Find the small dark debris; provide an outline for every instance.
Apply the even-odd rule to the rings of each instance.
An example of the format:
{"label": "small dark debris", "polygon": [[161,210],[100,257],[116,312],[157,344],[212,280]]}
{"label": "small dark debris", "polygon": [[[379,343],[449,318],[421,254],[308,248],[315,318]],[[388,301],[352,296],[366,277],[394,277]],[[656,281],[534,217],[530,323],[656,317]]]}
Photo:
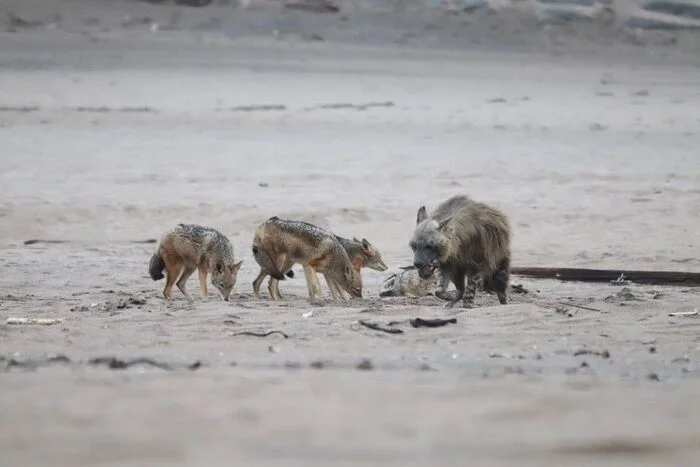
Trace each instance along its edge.
{"label": "small dark debris", "polygon": [[649,353],[653,353],[652,354],[656,353],[656,347],[652,346],[650,347],[649,348]]}
{"label": "small dark debris", "polygon": [[358,323],[363,326],[373,330],[379,331],[392,334],[403,334],[403,330],[395,328],[384,327],[380,325],[362,320],[359,320]]}
{"label": "small dark debris", "polygon": [[153,244],[157,243],[157,239],[151,238],[147,239],[141,240],[135,240],[131,241],[131,243],[138,244]]}
{"label": "small dark debris", "polygon": [[284,367],[287,368],[292,369],[296,369],[301,368],[301,363],[297,362],[290,361],[286,361],[284,364]]}
{"label": "small dark debris", "polygon": [[589,126],[589,128],[590,131],[601,131],[607,129],[607,126],[601,124],[595,123]]}
{"label": "small dark debris", "polygon": [[491,98],[493,99],[489,99],[485,102],[490,103],[505,103],[508,101],[504,98]]}
{"label": "small dark debris", "polygon": [[361,370],[373,370],[374,366],[370,359],[364,359],[356,365],[356,369]]}
{"label": "small dark debris", "polygon": [[287,105],[250,105],[246,106],[235,106],[230,108],[229,110],[235,112],[242,112],[265,111],[282,111],[287,109]]}
{"label": "small dark debris", "polygon": [[328,366],[330,366],[331,362],[325,362],[321,360],[315,360],[310,363],[310,367],[316,369],[322,369]]}
{"label": "small dark debris", "polygon": [[419,366],[419,370],[424,371],[437,371],[436,369],[432,367],[428,364],[426,363],[424,363]]}
{"label": "small dark debris", "polygon": [[54,240],[34,239],[31,239],[24,241],[24,245],[31,245],[40,243],[53,244],[57,244],[66,243],[66,241],[62,240]]}
{"label": "small dark debris", "polygon": [[122,360],[115,357],[97,357],[99,358],[94,358],[88,361],[88,365],[97,366],[105,365],[110,369],[126,369],[132,366],[140,364],[151,366],[165,370],[172,370],[171,366],[165,363],[158,362],[149,358],[139,358],[128,361]]}
{"label": "small dark debris", "polygon": [[588,368],[590,367],[588,363],[585,361],[583,361],[580,366],[582,368]]}
{"label": "small dark debris", "polygon": [[225,320],[224,319],[223,324],[228,325],[236,325],[240,324],[233,320],[228,319],[230,320]]}
{"label": "small dark debris", "polygon": [[246,335],[256,337],[265,337],[269,336],[273,334],[279,334],[285,338],[285,339],[289,338],[289,335],[281,331],[272,330],[274,331],[263,332],[265,333],[260,332],[244,331],[236,333],[230,334],[230,336],[237,336]]}
{"label": "small dark debris", "polygon": [[415,328],[424,327],[440,327],[444,326],[448,324],[457,324],[457,318],[443,319],[439,318],[431,319],[413,318],[409,320],[410,325]]}
{"label": "small dark debris", "polygon": [[570,318],[573,317],[573,314],[569,312],[568,308],[562,307],[556,307],[555,310],[556,313],[559,314],[563,315]]}
{"label": "small dark debris", "polygon": [[258,185],[260,187],[265,188],[269,187],[269,184],[266,182],[259,182]]}
{"label": "small dark debris", "polygon": [[527,294],[530,292],[521,284],[515,284],[511,286],[511,288],[514,293],[523,294]]}
{"label": "small dark debris", "polygon": [[599,356],[605,359],[607,359],[611,356],[608,350],[599,351],[595,351],[587,349],[580,349],[582,350],[575,351],[573,355],[575,356],[586,355],[592,355]]}
{"label": "small dark debris", "polygon": [[661,380],[657,373],[652,372],[647,375],[647,379],[654,381],[659,381]]}
{"label": "small dark debris", "polygon": [[677,357],[671,360],[671,363],[690,363],[690,359],[688,357],[684,356],[685,357]]}
{"label": "small dark debris", "polygon": [[330,0],[288,0],[284,2],[284,7],[290,9],[294,9],[319,13],[337,13],[340,11],[340,7],[334,2]]}

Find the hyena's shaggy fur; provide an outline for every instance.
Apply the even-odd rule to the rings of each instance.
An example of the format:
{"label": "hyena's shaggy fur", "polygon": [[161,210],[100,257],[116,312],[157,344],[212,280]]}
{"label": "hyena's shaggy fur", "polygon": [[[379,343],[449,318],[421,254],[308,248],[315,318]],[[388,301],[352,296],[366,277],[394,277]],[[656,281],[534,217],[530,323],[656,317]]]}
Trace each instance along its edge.
{"label": "hyena's shaggy fur", "polygon": [[[472,306],[477,286],[476,281],[479,277],[483,278],[484,289],[494,291],[502,305],[507,303],[506,293],[509,279],[511,231],[509,221],[506,215],[498,210],[483,203],[477,202],[464,195],[456,195],[443,202],[428,216],[424,205],[419,209],[417,215],[417,224],[410,245],[414,253],[414,264],[422,278],[426,279],[430,277],[436,268],[440,269],[444,278],[440,288],[434,295],[450,302],[446,305],[451,307],[463,299],[465,308]],[[455,284],[456,296],[451,296],[444,291],[451,280]]]}

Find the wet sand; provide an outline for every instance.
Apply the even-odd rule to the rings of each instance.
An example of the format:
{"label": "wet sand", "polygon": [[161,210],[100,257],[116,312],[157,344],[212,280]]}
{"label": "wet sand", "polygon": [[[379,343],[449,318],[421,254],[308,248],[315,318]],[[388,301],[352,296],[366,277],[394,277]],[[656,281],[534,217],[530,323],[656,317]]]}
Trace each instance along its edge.
{"label": "wet sand", "polygon": [[[430,206],[461,192],[504,209],[513,221],[513,264],[700,271],[697,241],[700,185],[697,156],[700,98],[696,57],[653,55],[653,49],[616,56],[601,46],[599,55],[464,50],[250,38],[230,41],[183,33],[104,32],[97,39],[61,30],[4,35],[0,77],[0,130],[4,144],[0,165],[0,317],[65,318],[54,326],[1,325],[0,445],[3,465],[185,465],[465,465],[689,465],[700,453],[700,414],[694,401],[698,388],[698,318],[668,316],[700,307],[700,290],[691,288],[578,284],[513,277],[528,293],[511,292],[508,306],[498,306],[495,296],[479,294],[476,309],[447,311],[437,299],[378,299],[382,279],[413,261],[408,243],[419,205]],[[381,250],[389,272],[364,271],[364,299],[345,303],[310,303],[302,273],[281,283],[282,303],[252,296],[252,281],[258,271],[249,248],[255,227],[271,215],[309,220],[346,236],[366,237]],[[180,221],[217,226],[230,237],[243,264],[231,303],[217,299],[188,305],[178,291],[170,308],[162,305],[162,283],[149,279],[146,265],[155,245],[144,243]],[[120,370],[88,362],[104,355],[120,359],[149,358],[171,366],[166,370],[143,364]],[[458,323],[435,329],[411,328],[406,319],[455,316]],[[386,334],[358,326],[358,319],[382,324],[399,320],[403,334]],[[61,354],[69,359],[26,367],[22,364]],[[259,337],[231,334],[273,330],[288,334]],[[29,239],[64,241],[23,245]]]}

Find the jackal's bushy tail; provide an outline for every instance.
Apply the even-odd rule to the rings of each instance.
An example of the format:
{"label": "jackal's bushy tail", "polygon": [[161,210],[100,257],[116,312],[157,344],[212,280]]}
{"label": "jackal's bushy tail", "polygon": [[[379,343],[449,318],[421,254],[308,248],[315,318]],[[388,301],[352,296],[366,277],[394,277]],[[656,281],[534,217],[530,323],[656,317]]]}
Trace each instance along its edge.
{"label": "jackal's bushy tail", "polygon": [[149,273],[151,278],[155,281],[159,280],[164,278],[163,270],[165,269],[165,264],[162,257],[159,252],[155,252],[152,256],[150,260],[149,267]]}
{"label": "jackal's bushy tail", "polygon": [[[254,245],[252,249],[253,255],[256,261],[261,267],[268,274],[275,279],[280,281],[285,280],[285,274],[280,271],[278,267],[272,259],[267,251]],[[293,272],[292,275],[286,274],[289,277],[293,277]]]}

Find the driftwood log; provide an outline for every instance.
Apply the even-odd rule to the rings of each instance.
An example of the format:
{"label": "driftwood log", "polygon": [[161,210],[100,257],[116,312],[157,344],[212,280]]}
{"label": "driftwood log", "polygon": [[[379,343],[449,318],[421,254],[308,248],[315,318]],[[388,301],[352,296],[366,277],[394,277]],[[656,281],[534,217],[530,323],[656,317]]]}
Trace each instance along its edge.
{"label": "driftwood log", "polygon": [[564,281],[603,282],[614,282],[620,279],[640,284],[661,285],[700,286],[700,273],[672,271],[647,271],[614,269],[610,270],[602,269],[564,268],[531,267],[512,267],[510,270],[511,274],[521,276],[545,279],[556,279]]}

